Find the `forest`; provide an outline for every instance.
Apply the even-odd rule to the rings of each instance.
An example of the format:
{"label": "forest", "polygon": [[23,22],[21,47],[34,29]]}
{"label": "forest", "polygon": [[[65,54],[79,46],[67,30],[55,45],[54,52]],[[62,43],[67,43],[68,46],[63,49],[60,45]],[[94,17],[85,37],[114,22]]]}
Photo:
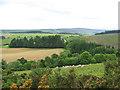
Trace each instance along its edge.
{"label": "forest", "polygon": [[34,37],[36,38],[31,37],[29,40],[25,37],[22,39],[15,39],[15,38],[11,40],[11,42],[9,46],[11,48],[63,48],[64,46],[64,41],[61,37],[60,35],[56,35],[54,36],[44,36],[40,38],[39,36]]}

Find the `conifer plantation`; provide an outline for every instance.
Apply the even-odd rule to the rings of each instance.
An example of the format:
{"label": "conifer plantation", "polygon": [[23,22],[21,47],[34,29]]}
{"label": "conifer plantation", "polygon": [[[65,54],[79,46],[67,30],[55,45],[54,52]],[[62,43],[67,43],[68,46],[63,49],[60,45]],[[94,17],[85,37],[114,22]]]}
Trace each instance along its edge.
{"label": "conifer plantation", "polygon": [[15,39],[17,38],[12,39],[12,40],[9,46],[11,48],[63,48],[64,46],[64,39],[62,39],[60,35],[57,35],[53,36],[45,36],[41,37],[37,36],[35,38],[31,37],[29,40],[25,37],[22,39]]}

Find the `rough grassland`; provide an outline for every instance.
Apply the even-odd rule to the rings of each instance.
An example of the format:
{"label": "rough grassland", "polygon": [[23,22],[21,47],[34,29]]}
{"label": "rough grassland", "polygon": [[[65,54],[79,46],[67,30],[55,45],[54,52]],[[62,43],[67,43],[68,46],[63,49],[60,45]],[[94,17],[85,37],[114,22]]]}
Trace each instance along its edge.
{"label": "rough grassland", "polygon": [[25,48],[2,48],[2,58],[8,62],[8,63],[13,61],[17,61],[15,60],[19,59],[23,57],[29,61],[32,60],[44,59],[46,56],[50,56],[55,53],[58,54],[64,50],[62,49],[39,49]]}
{"label": "rough grassland", "polygon": [[[99,64],[94,64],[88,65],[85,67],[75,67],[75,71],[77,75],[96,75],[100,77],[102,77],[104,74],[104,64],[102,63],[97,63]],[[67,68],[60,67],[61,71],[62,72],[66,73],[67,72],[73,67]],[[31,71],[32,70],[27,70],[29,71],[17,71],[14,73],[20,74],[25,73],[29,74]],[[53,70],[57,70],[57,68],[53,68]]]}

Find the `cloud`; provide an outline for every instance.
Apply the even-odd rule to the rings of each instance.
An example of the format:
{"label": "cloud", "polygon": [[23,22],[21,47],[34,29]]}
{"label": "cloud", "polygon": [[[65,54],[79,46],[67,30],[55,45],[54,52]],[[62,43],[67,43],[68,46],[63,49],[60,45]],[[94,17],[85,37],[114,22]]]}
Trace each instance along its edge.
{"label": "cloud", "polygon": [[1,11],[0,18],[0,28],[3,29],[30,29],[35,28],[33,29],[48,28],[73,28],[78,27],[85,28],[104,29],[113,29],[118,27],[117,21],[118,19],[118,10],[117,4],[118,6],[118,1],[116,0],[75,0],[0,0],[0,13]]}

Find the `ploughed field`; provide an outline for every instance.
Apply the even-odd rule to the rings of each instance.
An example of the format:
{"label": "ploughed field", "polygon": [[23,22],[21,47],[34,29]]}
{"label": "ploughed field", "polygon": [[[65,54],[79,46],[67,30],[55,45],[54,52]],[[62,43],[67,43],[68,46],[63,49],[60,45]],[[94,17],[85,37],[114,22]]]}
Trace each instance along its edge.
{"label": "ploughed field", "polygon": [[19,59],[23,57],[29,61],[34,60],[44,59],[46,56],[50,56],[55,53],[58,54],[64,50],[62,49],[41,49],[27,48],[2,48],[2,59],[6,60],[7,62],[8,63],[13,61],[17,61],[15,60]]}

